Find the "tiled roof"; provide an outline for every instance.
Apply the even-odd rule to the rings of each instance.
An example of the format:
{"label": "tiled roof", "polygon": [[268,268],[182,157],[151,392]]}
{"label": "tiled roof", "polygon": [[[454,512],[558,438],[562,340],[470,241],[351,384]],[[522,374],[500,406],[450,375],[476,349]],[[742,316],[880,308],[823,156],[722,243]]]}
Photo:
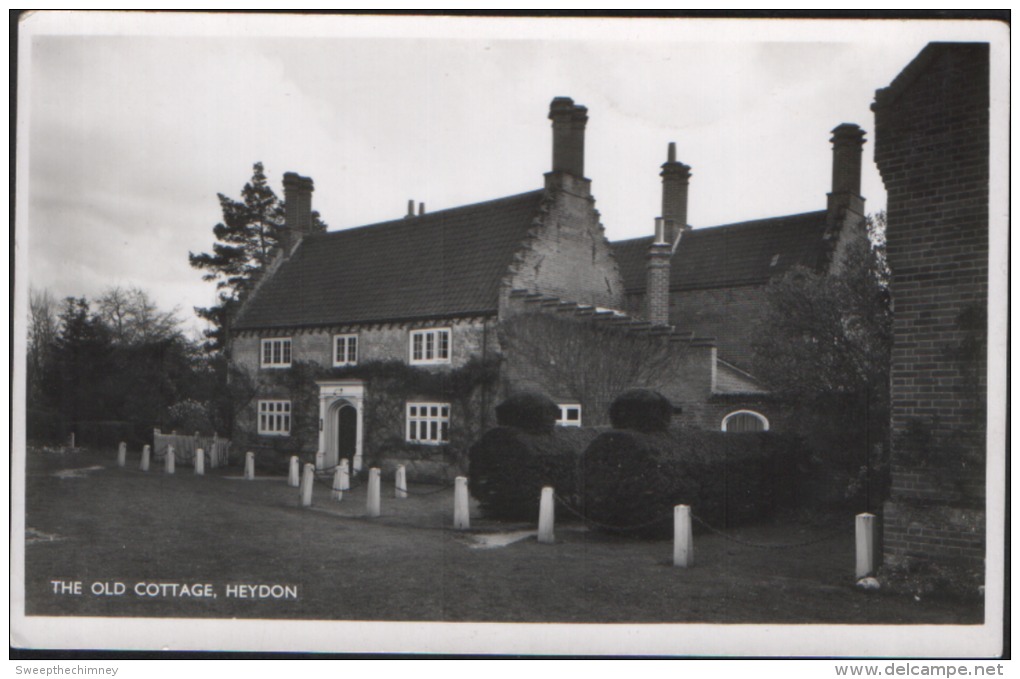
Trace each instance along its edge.
{"label": "tiled roof", "polygon": [[[670,275],[671,290],[701,289],[759,284],[797,264],[816,267],[824,250],[822,238],[826,222],[826,211],[801,214],[691,230],[684,235],[672,259]],[[642,293],[646,286],[646,256],[652,240],[650,236],[611,243],[621,272],[626,293]]]}
{"label": "tiled roof", "polygon": [[497,308],[499,283],[538,212],[542,190],[490,201],[367,226],[307,236],[287,261],[260,288],[234,324],[235,329],[308,326],[452,316],[494,312]]}
{"label": "tiled roof", "polygon": [[716,383],[714,393],[731,395],[740,394],[763,394],[768,392],[753,376],[722,360],[717,358]]}

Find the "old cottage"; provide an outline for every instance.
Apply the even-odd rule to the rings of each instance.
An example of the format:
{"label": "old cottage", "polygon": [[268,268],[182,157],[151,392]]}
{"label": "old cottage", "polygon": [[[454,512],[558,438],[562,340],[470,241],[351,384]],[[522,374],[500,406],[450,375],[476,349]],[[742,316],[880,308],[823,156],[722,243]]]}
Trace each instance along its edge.
{"label": "old cottage", "polygon": [[[821,267],[837,259],[841,242],[863,221],[863,201],[859,195],[861,130],[843,125],[835,131],[834,187],[826,211],[701,230],[686,226],[689,169],[670,156],[663,168],[663,213],[655,236],[616,243],[607,241],[584,168],[584,140],[588,112],[568,98],[555,98],[548,111],[553,127],[552,167],[536,191],[436,212],[413,211],[397,220],[329,233],[310,233],[312,180],[290,172],[285,175],[286,227],[281,250],[232,323],[231,354],[235,368],[251,385],[234,434],[247,444],[287,452],[318,452],[325,467],[349,457],[359,469],[365,460],[454,457],[493,421],[492,408],[505,394],[524,389],[542,390],[561,405],[561,425],[604,424],[611,389],[639,386],[659,387],[693,425],[719,429],[767,428],[766,393],[750,374],[745,359],[754,294],[773,276],[798,263]],[[563,375],[615,373],[625,378],[604,381],[599,390]],[[542,341],[525,343],[529,327]]]}

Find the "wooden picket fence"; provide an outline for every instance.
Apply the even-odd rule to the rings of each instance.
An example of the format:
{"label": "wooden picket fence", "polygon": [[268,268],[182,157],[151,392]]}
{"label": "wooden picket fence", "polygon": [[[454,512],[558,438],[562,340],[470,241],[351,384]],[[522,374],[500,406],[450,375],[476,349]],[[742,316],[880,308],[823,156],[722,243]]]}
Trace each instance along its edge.
{"label": "wooden picket fence", "polygon": [[196,452],[200,447],[203,451],[208,468],[222,467],[228,464],[230,453],[230,441],[215,434],[211,436],[203,436],[197,432],[192,435],[184,435],[173,432],[166,434],[162,433],[160,429],[153,429],[153,453],[154,459],[165,459],[169,446],[173,446],[175,463],[194,464]]}

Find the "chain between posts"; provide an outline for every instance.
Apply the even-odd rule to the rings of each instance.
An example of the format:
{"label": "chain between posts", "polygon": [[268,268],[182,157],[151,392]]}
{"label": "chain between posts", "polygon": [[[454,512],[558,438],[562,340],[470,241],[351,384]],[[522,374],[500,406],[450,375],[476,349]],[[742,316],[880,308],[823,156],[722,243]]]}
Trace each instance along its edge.
{"label": "chain between posts", "polygon": [[[758,543],[738,538],[712,526],[701,518],[691,513],[692,519],[709,531],[737,544],[758,549],[791,549],[809,546],[834,539],[847,531],[843,528],[836,529],[825,534],[808,540],[794,543]],[[583,520],[586,524],[605,529],[625,532],[650,527],[673,519],[672,515],[663,516],[644,523],[627,526],[615,526],[594,521],[575,509],[571,504],[559,495],[554,493],[554,497],[564,508],[577,517]]]}

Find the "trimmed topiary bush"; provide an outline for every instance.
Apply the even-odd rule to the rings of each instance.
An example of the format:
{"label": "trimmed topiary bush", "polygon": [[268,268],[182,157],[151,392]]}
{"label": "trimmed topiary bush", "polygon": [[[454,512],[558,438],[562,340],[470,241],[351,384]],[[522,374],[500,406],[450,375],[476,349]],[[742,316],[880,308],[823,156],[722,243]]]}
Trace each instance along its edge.
{"label": "trimmed topiary bush", "polygon": [[625,429],[643,432],[665,432],[669,427],[673,410],[671,402],[660,393],[646,389],[631,389],[619,395],[612,403],[609,410],[610,421],[615,429]]}
{"label": "trimmed topiary bush", "polygon": [[495,408],[499,426],[508,427],[516,427],[531,433],[548,433],[554,430],[556,421],[559,416],[559,408],[553,401],[543,394],[536,392],[520,392],[509,397]]}
{"label": "trimmed topiary bush", "polygon": [[546,485],[552,485],[561,498],[570,499],[576,495],[576,473],[578,460],[587,446],[597,435],[597,430],[571,427],[561,427],[545,433],[532,433],[517,427],[500,426],[489,430],[471,448],[469,454],[470,491],[478,501],[482,513],[488,518],[507,520],[537,521],[541,488]]}
{"label": "trimmed topiary bush", "polygon": [[653,537],[671,536],[673,507],[678,504],[690,504],[693,514],[712,526],[721,529],[765,518],[781,506],[791,506],[794,498],[784,477],[796,476],[795,448],[778,445],[768,433],[738,434],[682,429],[649,433],[621,430],[605,432],[592,441],[581,457],[580,494],[584,513],[593,525],[610,531]]}

